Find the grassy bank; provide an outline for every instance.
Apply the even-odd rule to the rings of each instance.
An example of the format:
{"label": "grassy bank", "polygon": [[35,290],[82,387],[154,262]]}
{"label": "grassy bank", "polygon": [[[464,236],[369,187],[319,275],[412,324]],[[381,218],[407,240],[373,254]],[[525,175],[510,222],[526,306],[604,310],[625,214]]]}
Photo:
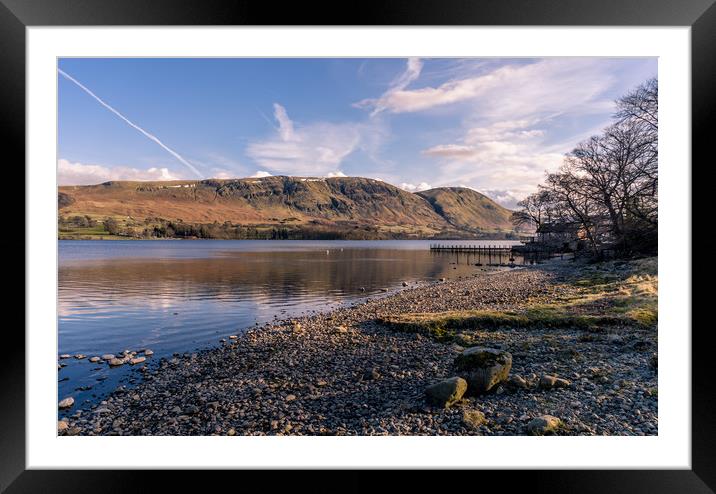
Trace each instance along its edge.
{"label": "grassy bank", "polygon": [[475,332],[515,328],[572,328],[592,332],[607,330],[617,330],[621,327],[628,326],[644,330],[655,329],[658,319],[657,291],[658,287],[657,262],[656,257],[632,261],[615,261],[585,266],[565,273],[561,281],[566,294],[550,302],[528,303],[526,307],[518,310],[466,310],[431,313],[408,313],[383,317],[378,322],[397,330],[421,333],[442,341],[467,340]]}

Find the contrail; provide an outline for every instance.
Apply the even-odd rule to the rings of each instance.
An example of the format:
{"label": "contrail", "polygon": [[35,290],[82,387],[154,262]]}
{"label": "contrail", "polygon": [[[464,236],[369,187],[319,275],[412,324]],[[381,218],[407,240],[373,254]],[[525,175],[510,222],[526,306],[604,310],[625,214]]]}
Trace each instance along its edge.
{"label": "contrail", "polygon": [[123,120],[129,125],[137,130],[148,138],[156,143],[164,149],[192,171],[198,178],[203,178],[202,174],[189,162],[176,152],[167,146],[156,137],[143,129],[131,121],[126,117],[95,94],[89,89],[64,71],[58,68],[58,72],[67,79],[71,81],[96,100],[103,106]]}

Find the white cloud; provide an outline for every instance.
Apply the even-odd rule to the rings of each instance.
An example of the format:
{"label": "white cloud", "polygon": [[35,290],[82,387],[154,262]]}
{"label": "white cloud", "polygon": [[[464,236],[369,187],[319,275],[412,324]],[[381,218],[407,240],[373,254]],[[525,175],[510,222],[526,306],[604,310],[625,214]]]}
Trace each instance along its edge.
{"label": "white cloud", "polygon": [[404,190],[411,192],[416,192],[431,189],[431,185],[425,182],[422,182],[418,184],[407,183],[403,182],[398,187]]}
{"label": "white cloud", "polygon": [[347,175],[341,171],[339,170],[335,172],[330,172],[325,175],[326,178],[345,177],[347,177]]}
{"label": "white cloud", "polygon": [[380,128],[358,123],[335,123],[321,122],[304,125],[296,125],[290,118],[285,108],[276,103],[274,115],[279,124],[276,135],[270,138],[249,144],[246,153],[262,167],[276,174],[307,176],[324,176],[335,171],[345,158],[363,145],[373,148]]}
{"label": "white cloud", "polygon": [[266,171],[259,170],[249,177],[250,178],[263,178],[272,176],[272,174]]}
{"label": "white cloud", "polygon": [[514,207],[516,202],[536,189],[537,185],[543,180],[545,171],[552,171],[562,163],[564,150],[561,144],[548,146],[544,144],[544,131],[531,126],[539,120],[508,120],[495,122],[487,126],[468,129],[462,142],[437,145],[423,151],[423,154],[436,158],[441,161],[439,182],[447,184],[454,183],[459,180],[484,193],[506,207]]}
{"label": "white cloud", "polygon": [[[425,70],[423,80],[439,78],[437,82],[425,82],[419,87],[422,65],[410,67],[379,98],[363,100],[353,105],[371,111],[372,116],[379,113],[387,119],[389,115],[431,111],[440,118],[456,117],[458,128],[439,127],[425,137],[432,140],[421,153],[436,161],[436,166],[428,164],[421,167],[421,178],[435,186],[449,186],[462,182],[479,191],[485,191],[510,208],[517,200],[534,191],[543,180],[545,171],[552,171],[562,163],[563,155],[581,140],[607,123],[613,108],[612,96],[605,96],[617,81],[619,62],[593,58],[562,58],[511,61],[506,64],[471,64],[432,75]],[[414,183],[404,183],[400,186],[411,191],[419,186]],[[399,170],[397,183],[409,177]],[[592,115],[590,130],[583,124]],[[459,137],[440,138],[440,134]]]}
{"label": "white cloud", "polygon": [[94,164],[72,163],[65,159],[58,159],[58,181],[59,185],[92,185],[115,180],[148,181],[178,180],[187,178],[172,171],[165,167],[153,167],[145,170],[124,166],[107,166]]}
{"label": "white cloud", "polygon": [[501,190],[490,189],[479,191],[498,203],[504,207],[511,209],[517,209],[517,203],[524,197],[518,197],[511,191],[505,190]]}
{"label": "white cloud", "polygon": [[293,141],[295,137],[294,134],[294,128],[293,123],[288,116],[285,108],[281,105],[277,103],[274,103],[274,116],[279,124],[279,133],[283,141]]}
{"label": "white cloud", "polygon": [[372,108],[371,116],[374,116],[383,111],[387,110],[391,110],[389,103],[398,94],[402,93],[409,84],[419,78],[423,65],[422,61],[418,58],[408,58],[405,71],[400,75],[391,83],[389,88],[380,98],[374,99],[366,99],[354,104],[355,107],[362,108]]}
{"label": "white cloud", "polygon": [[[578,107],[581,113],[591,111],[604,111],[612,106],[611,100],[596,100],[597,96],[613,83],[613,77],[597,59],[565,58],[540,59],[533,63],[519,65],[515,64],[505,65],[491,71],[476,76],[453,79],[434,87],[429,86],[410,90],[399,86],[392,87],[379,98],[363,100],[354,106],[372,108],[374,114],[381,111],[395,113],[418,112],[441,106],[470,101],[478,104],[483,115],[496,113],[502,115],[516,114],[523,115],[534,114],[544,111],[559,112]],[[414,78],[404,77],[411,82],[417,79],[418,71],[412,71]]]}

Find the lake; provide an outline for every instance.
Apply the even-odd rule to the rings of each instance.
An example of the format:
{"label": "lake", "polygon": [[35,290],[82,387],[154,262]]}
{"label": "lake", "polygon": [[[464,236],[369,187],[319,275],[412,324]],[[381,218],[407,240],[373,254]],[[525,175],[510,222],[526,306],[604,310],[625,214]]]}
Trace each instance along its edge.
{"label": "lake", "polygon": [[[217,345],[220,340],[255,325],[357,302],[403,288],[402,284],[484,274],[488,268],[475,266],[479,259],[473,255],[429,251],[430,241],[311,241],[153,240],[148,241],[59,241],[58,298],[58,354],[84,354],[90,356],[149,348],[156,353],[147,360],[156,361],[160,358]],[[79,406],[85,401],[94,401],[121,383],[130,383],[139,378],[128,365],[117,368],[72,358],[60,360],[67,365],[58,371],[59,399],[72,395]],[[515,245],[518,241],[446,241],[441,243],[475,245]]]}

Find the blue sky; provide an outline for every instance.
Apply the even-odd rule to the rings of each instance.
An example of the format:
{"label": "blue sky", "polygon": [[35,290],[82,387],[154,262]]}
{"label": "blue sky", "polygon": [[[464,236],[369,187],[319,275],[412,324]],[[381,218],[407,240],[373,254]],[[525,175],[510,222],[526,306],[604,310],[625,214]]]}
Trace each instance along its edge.
{"label": "blue sky", "polygon": [[615,99],[657,73],[657,58],[403,59],[93,59],[60,59],[58,72],[59,118],[58,172],[60,185],[92,184],[110,180],[148,180],[241,177],[275,175],[308,176],[359,176],[381,179],[410,191],[441,186],[464,186],[473,188],[509,207],[534,189],[546,172],[558,168],[565,152],[609,124]]}

